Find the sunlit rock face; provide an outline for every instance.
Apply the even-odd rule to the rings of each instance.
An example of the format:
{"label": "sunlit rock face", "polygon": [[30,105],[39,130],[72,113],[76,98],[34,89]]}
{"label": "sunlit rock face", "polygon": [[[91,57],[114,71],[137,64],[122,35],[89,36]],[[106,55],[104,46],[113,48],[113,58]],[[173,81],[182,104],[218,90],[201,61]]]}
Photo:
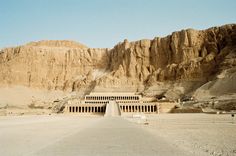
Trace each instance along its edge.
{"label": "sunlit rock face", "polygon": [[[132,42],[126,41],[119,43],[112,49],[107,49],[89,48],[79,43],[71,41],[46,41],[34,42],[18,47],[2,49],[0,55],[0,86],[4,87],[8,86],[21,85],[32,88],[40,88],[50,90],[77,91],[87,93],[93,91],[131,91],[151,95],[165,94],[171,97],[178,98],[188,92],[193,92],[202,85],[215,78],[224,71],[235,68],[236,63],[235,59],[236,47],[236,24],[231,24],[199,31],[190,29],[174,32],[170,35],[163,38],[156,37],[152,40],[143,40]],[[231,92],[236,90],[230,89]]]}
{"label": "sunlit rock face", "polygon": [[88,48],[78,43],[67,41],[41,41],[39,42],[34,42],[26,45],[13,48],[8,48],[3,50],[0,55],[0,80],[1,86],[22,85],[30,87],[43,88],[51,90],[71,90],[79,88],[85,85],[89,82],[94,78],[92,74],[97,70],[103,70],[107,68],[109,60],[108,51],[107,49],[96,49]]}

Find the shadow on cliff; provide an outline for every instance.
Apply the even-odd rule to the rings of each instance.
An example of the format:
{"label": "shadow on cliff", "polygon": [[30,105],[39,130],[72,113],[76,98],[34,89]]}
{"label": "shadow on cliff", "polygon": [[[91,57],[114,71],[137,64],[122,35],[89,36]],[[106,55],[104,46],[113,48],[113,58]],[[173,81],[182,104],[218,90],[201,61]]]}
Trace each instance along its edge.
{"label": "shadow on cliff", "polygon": [[95,79],[94,81],[91,81],[91,82],[87,88],[86,88],[84,93],[83,96],[90,94],[90,92],[92,92],[96,86],[97,83]]}

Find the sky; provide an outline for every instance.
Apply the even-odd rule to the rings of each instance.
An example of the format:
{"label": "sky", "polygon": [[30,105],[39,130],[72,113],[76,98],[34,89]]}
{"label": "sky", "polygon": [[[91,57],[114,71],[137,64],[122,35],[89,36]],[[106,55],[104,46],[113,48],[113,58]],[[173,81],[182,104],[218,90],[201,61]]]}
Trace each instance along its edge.
{"label": "sky", "polygon": [[190,28],[199,29],[205,29],[210,27],[233,23],[236,23],[236,0],[0,0],[0,48],[25,44],[32,41],[47,40],[74,40],[93,48],[111,48],[116,44],[126,39],[133,41],[143,39],[152,39],[155,37],[163,37],[170,34],[174,31]]}

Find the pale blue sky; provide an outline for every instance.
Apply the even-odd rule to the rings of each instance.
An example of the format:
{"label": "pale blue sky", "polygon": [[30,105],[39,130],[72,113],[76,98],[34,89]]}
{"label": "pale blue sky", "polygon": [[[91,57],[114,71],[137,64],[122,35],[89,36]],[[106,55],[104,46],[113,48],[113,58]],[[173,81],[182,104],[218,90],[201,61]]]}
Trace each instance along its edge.
{"label": "pale blue sky", "polygon": [[14,46],[26,43],[32,41],[58,39],[74,40],[92,47],[106,47],[110,48],[126,38],[131,41],[142,39],[151,39],[157,36],[165,36],[175,31],[188,28],[200,29],[232,23],[236,23],[236,0],[0,0],[0,48]]}

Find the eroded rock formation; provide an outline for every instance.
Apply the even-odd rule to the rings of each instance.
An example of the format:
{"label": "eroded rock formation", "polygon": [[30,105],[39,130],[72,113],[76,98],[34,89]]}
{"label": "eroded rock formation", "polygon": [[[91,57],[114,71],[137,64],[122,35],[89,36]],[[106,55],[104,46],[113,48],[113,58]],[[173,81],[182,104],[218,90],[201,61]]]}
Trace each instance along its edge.
{"label": "eroded rock formation", "polygon": [[109,60],[109,55],[107,49],[96,49],[88,48],[78,43],[66,41],[43,41],[39,42],[36,42],[14,48],[8,48],[3,50],[0,55],[0,82],[1,86],[23,85],[24,86],[36,88],[45,88],[51,90],[71,90],[77,88],[79,88],[89,82],[93,81],[94,77],[90,74],[97,70],[104,69],[108,66]]}
{"label": "eroded rock formation", "polygon": [[0,54],[0,86],[4,87],[7,86],[21,85],[34,88],[41,88],[51,90],[78,91],[88,92],[96,90],[125,90],[139,92],[147,94],[151,92],[154,95],[166,93],[166,94],[174,97],[173,92],[179,92],[179,96],[193,91],[205,83],[217,77],[218,74],[227,69],[235,68],[236,63],[235,59],[236,47],[236,24],[225,25],[225,26],[209,28],[201,31],[190,29],[174,32],[169,36],[162,38],[157,37],[152,40],[143,40],[132,42],[125,40],[111,49],[93,49],[72,41],[47,41],[33,42],[19,47],[3,49]]}

